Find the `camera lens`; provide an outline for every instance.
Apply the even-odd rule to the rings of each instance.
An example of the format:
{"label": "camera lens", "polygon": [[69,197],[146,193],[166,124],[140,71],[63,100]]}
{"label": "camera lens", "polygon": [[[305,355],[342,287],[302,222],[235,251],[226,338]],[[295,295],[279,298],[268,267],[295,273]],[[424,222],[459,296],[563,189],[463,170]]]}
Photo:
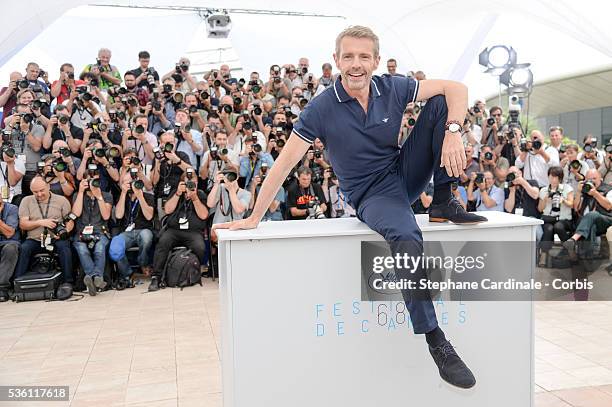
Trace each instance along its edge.
{"label": "camera lens", "polygon": [[259,144],[254,144],[253,147],[252,146],[254,152],[258,153],[262,151],[262,146]]}
{"label": "camera lens", "polygon": [[135,128],[135,132],[139,134],[143,134],[145,131],[145,129],[143,125],[137,125]]}
{"label": "camera lens", "polygon": [[542,142],[540,140],[536,140],[532,142],[532,146],[534,150],[538,150],[541,149],[542,145]]}
{"label": "camera lens", "polygon": [[224,105],[223,107],[223,111],[227,113],[228,114],[232,113],[233,109],[230,105]]}
{"label": "camera lens", "polygon": [[262,109],[258,106],[256,106],[253,110],[254,114],[257,115],[261,115],[262,113]]}
{"label": "camera lens", "polygon": [[133,189],[136,189],[140,190],[144,188],[144,182],[141,180],[136,180],[132,182],[131,185]]}
{"label": "camera lens", "polygon": [[193,105],[189,107],[189,112],[192,113],[196,113],[198,110],[197,106]]}
{"label": "camera lens", "polygon": [[574,169],[580,169],[582,165],[581,164],[578,160],[573,160],[572,162],[571,160],[570,166]]}
{"label": "camera lens", "polygon": [[68,117],[63,115],[59,117],[58,121],[62,124],[67,124],[68,122]]}
{"label": "camera lens", "polygon": [[166,143],[164,146],[164,152],[172,152],[174,148],[174,145],[171,143]]}
{"label": "camera lens", "polygon": [[101,187],[100,186],[100,180],[99,178],[95,178],[90,181],[90,186],[97,188]]}
{"label": "camera lens", "polygon": [[416,120],[413,118],[409,118],[408,121],[408,125],[412,127],[413,126],[416,124]]}
{"label": "camera lens", "polygon": [[220,87],[221,85],[221,81],[219,79],[215,79],[213,83],[214,87]]}
{"label": "camera lens", "polygon": [[586,152],[591,152],[593,151],[593,147],[589,144],[586,144],[583,149]]}
{"label": "camera lens", "polygon": [[486,160],[492,160],[493,158],[493,153],[491,152],[485,152],[484,156]]}
{"label": "camera lens", "polygon": [[487,123],[490,127],[491,126],[495,124],[495,120],[493,118],[489,118],[488,120],[487,118]]}
{"label": "camera lens", "polygon": [[225,175],[228,181],[231,182],[235,181],[237,178],[237,174],[234,172],[226,172]]}

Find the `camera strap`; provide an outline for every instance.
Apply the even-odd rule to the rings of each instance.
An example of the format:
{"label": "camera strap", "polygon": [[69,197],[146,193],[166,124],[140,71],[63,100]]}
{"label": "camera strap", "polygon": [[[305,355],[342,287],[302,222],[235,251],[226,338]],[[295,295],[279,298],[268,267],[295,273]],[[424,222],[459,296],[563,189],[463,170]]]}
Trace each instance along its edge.
{"label": "camera strap", "polygon": [[8,179],[8,169],[6,163],[4,163],[4,166],[0,166],[0,172],[3,177],[4,180],[7,188],[8,186],[10,189],[10,185]]}
{"label": "camera strap", "polygon": [[[229,216],[232,221],[233,219],[233,210],[231,200],[229,196],[229,192],[224,186],[220,191],[220,207],[221,213],[225,216]],[[227,198],[228,208],[227,213],[224,209],[225,204],[224,203],[224,193],[227,193]]]}
{"label": "camera strap", "polygon": [[131,203],[130,215],[129,213],[128,223],[126,224],[130,225],[133,223],[134,223],[135,216],[134,214],[139,205],[139,201],[140,200],[136,199]]}
{"label": "camera strap", "polygon": [[[40,213],[42,217],[41,219],[47,219],[48,214],[50,206],[51,196],[52,198],[52,193],[48,193],[50,194],[47,203],[46,209],[44,215],[42,209],[42,208],[39,201],[37,200],[36,200]],[[43,237],[44,236],[46,237],[48,233],[48,228],[46,227],[44,227]]]}

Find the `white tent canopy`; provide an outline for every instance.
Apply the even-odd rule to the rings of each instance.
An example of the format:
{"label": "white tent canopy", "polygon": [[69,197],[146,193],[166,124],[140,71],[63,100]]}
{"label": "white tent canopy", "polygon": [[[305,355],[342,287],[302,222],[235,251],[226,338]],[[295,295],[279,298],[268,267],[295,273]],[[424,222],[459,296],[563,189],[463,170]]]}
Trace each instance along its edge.
{"label": "white tent canopy", "polygon": [[[152,53],[152,65],[162,72],[170,70],[181,55],[191,56],[193,68],[208,69],[221,61],[230,61],[230,67],[245,69],[234,76],[246,76],[252,70],[267,74],[270,64],[297,63],[298,57],[309,56],[312,70],[319,74],[322,62],[332,62],[335,35],[345,26],[357,24],[369,25],[379,35],[381,44],[380,74],[386,70],[385,61],[389,57],[397,58],[400,72],[423,70],[429,78],[448,78],[462,81],[469,86],[471,99],[497,93],[498,82],[478,65],[478,53],[485,47],[499,44],[510,45],[518,52],[518,62],[531,62],[536,83],[612,64],[612,26],[606,21],[612,10],[612,4],[590,0],[575,3],[564,0],[516,1],[477,0],[451,1],[361,1],[353,2],[312,0],[308,2],[246,1],[210,1],[190,0],[179,5],[229,8],[251,8],[341,15],[346,18],[327,18],[232,14],[233,27],[228,40],[207,40],[197,13],[83,6],[92,3],[80,0],[53,1],[25,0],[4,8],[0,46],[0,82],[7,81],[10,71],[23,71],[28,60],[36,61],[56,79],[60,63],[71,61],[77,70],[94,61],[98,47],[109,47],[113,52],[112,63],[122,71],[137,67],[137,52],[145,49]],[[170,1],[144,0],[126,2],[99,1],[98,4],[177,5]]]}

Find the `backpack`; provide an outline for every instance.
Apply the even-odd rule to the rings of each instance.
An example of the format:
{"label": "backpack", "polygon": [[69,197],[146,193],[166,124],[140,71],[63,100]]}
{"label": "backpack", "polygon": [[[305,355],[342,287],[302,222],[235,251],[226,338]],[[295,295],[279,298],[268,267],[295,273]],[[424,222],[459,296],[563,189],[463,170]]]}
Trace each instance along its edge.
{"label": "backpack", "polygon": [[202,287],[201,277],[200,262],[196,255],[189,249],[185,248],[179,248],[172,251],[169,255],[165,264],[161,280],[163,282],[169,287],[180,287],[182,289],[187,286],[198,284]]}

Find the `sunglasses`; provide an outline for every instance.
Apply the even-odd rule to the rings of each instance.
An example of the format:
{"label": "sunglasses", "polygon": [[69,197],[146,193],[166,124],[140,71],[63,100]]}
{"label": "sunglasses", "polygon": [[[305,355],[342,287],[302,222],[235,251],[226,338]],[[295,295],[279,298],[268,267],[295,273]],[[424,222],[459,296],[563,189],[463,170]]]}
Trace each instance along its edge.
{"label": "sunglasses", "polygon": [[500,117],[503,115],[500,113],[496,114],[493,114],[490,116],[495,117]]}

